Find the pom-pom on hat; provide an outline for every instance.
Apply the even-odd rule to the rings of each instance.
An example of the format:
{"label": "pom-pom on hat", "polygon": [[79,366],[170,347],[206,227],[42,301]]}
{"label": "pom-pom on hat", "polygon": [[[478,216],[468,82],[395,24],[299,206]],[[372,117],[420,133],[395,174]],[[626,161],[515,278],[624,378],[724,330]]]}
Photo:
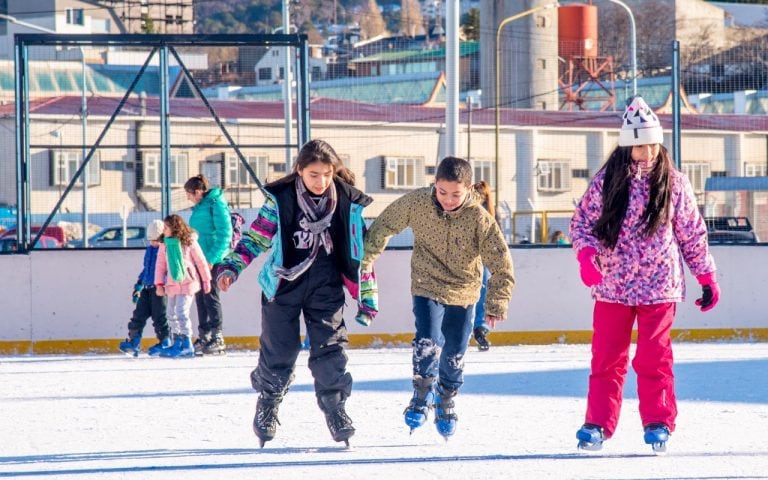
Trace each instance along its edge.
{"label": "pom-pom on hat", "polygon": [[148,241],[156,240],[162,235],[164,228],[164,221],[157,219],[149,223],[146,230],[146,236]]}
{"label": "pom-pom on hat", "polygon": [[623,115],[623,121],[619,137],[618,146],[629,146],[655,144],[662,144],[664,139],[663,132],[660,122],[657,116],[647,104],[641,96],[636,96],[627,107]]}

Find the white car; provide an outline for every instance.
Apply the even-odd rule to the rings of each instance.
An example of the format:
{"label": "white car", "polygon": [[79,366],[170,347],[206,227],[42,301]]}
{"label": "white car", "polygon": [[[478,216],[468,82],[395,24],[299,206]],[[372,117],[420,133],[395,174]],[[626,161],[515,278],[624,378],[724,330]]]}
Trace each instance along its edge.
{"label": "white car", "polygon": [[[123,248],[123,227],[108,227],[103,229],[89,238],[88,243],[88,248]],[[150,244],[146,237],[146,230],[144,226],[129,226],[125,228],[126,247],[131,248],[145,247]],[[73,240],[68,243],[68,247],[79,248],[83,248],[83,244],[82,240]]]}

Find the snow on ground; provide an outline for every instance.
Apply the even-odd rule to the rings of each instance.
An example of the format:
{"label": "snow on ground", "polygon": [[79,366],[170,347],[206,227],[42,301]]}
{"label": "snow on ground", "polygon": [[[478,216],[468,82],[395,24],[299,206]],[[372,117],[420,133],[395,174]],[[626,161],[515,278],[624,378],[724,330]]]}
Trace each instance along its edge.
{"label": "snow on ground", "polygon": [[493,347],[483,354],[471,347],[466,360],[466,383],[457,400],[458,432],[446,443],[430,423],[410,434],[401,414],[410,397],[410,349],[349,350],[349,367],[356,381],[347,409],[357,428],[350,450],[332,441],[316,403],[305,351],[299,356],[296,381],[281,407],[278,437],[261,450],[250,428],[257,395],[250,389],[249,374],[258,359],[255,352],[232,353],[223,357],[178,360],[115,355],[0,357],[0,477],[75,479],[215,479],[236,478],[289,479],[608,479],[731,479],[768,478],[768,344],[733,343],[677,344],[675,348],[679,408],[678,429],[669,442],[670,454],[656,457],[642,440],[633,374],[628,377],[621,423],[614,437],[600,453],[577,453],[575,431],[583,421],[590,351],[587,345]]}

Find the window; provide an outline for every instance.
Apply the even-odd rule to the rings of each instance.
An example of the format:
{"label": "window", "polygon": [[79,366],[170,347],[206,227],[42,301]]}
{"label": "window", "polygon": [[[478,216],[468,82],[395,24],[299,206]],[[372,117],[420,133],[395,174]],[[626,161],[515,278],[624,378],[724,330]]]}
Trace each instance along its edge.
{"label": "window", "polygon": [[684,163],[682,165],[682,171],[689,179],[693,188],[694,192],[699,193],[704,191],[705,183],[710,176],[710,165],[707,163]]}
{"label": "window", "polygon": [[421,157],[382,157],[383,177],[383,188],[398,189],[405,189],[416,188],[424,186],[425,181],[424,174],[425,170],[424,165],[424,159]]}
{"label": "window", "polygon": [[546,59],[542,58],[538,58],[536,63],[537,63],[538,68],[542,70],[546,70]]}
{"label": "window", "polygon": [[536,16],[535,20],[536,24],[537,27],[541,28],[545,28],[547,25],[547,18],[544,16]]}
{"label": "window", "polygon": [[473,169],[473,180],[475,183],[483,180],[487,182],[493,190],[495,187],[495,160],[472,160],[471,162]]}
{"label": "window", "polygon": [[760,176],[768,176],[768,166],[764,163],[744,163],[743,168],[743,176],[749,177]]}
{"label": "window", "polygon": [[571,187],[571,169],[569,161],[557,160],[539,160],[537,165],[538,181],[538,190],[543,191],[558,192],[569,191]]}
{"label": "window", "polygon": [[[188,154],[183,152],[178,153],[172,153],[170,157],[170,166],[169,170],[170,182],[172,186],[182,186],[187,179],[189,170],[188,163]],[[149,186],[161,186],[160,153],[144,153],[142,157],[143,161],[143,171],[144,185]]]}
{"label": "window", "polygon": [[[255,186],[256,182],[252,178],[246,167],[243,165],[238,156],[234,155],[227,155],[226,185],[231,186]],[[265,153],[261,155],[252,155],[246,156],[246,160],[251,168],[257,176],[260,181],[264,182],[268,176],[269,158]]]}
{"label": "window", "polygon": [[259,68],[258,73],[258,79],[261,80],[271,80],[272,78],[272,69],[267,67],[268,68]]}
{"label": "window", "polygon": [[[52,151],[50,166],[51,167],[50,184],[53,185],[64,186],[68,185],[80,166],[82,157],[82,152],[78,151]],[[99,185],[101,168],[100,161],[98,154],[94,154],[89,161],[87,169],[88,181],[89,186]],[[76,183],[76,185],[82,185],[82,176]]]}
{"label": "window", "polygon": [[70,8],[66,10],[66,23],[73,25],[85,25],[84,13],[83,9],[78,9]]}

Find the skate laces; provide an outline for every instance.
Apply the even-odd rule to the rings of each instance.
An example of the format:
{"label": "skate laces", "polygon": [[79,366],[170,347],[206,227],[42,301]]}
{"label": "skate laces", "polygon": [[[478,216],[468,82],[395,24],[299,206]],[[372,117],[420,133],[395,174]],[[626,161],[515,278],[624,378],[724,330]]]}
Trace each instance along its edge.
{"label": "skate laces", "polygon": [[328,424],[330,429],[334,432],[347,429],[351,427],[352,421],[345,411],[343,407],[340,407],[328,413],[327,418]]}
{"label": "skate laces", "polygon": [[278,410],[278,404],[272,404],[260,401],[257,409],[256,418],[258,426],[264,430],[271,430],[276,429],[277,425],[281,425],[277,416]]}

